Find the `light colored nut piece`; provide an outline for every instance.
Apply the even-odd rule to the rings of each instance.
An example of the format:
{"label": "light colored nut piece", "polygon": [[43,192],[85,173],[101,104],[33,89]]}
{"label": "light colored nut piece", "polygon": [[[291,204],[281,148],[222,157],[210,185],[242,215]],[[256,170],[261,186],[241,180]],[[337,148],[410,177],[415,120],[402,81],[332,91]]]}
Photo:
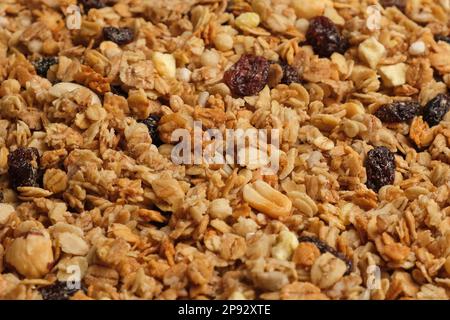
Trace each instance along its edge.
{"label": "light colored nut piece", "polygon": [[232,49],[234,44],[233,37],[226,33],[222,32],[218,34],[217,34],[215,38],[214,39],[214,44],[217,49],[221,51],[227,51]]}
{"label": "light colored nut piece", "polygon": [[63,232],[63,233],[58,234],[58,239],[61,246],[61,249],[63,252],[75,255],[86,255],[89,250],[89,246],[84,239],[83,239],[79,236],[75,234],[67,232]]}
{"label": "light colored nut piece", "polygon": [[276,218],[285,217],[291,214],[292,204],[291,200],[280,192],[271,187],[267,182],[259,180],[251,184],[244,186],[243,191],[243,197],[246,202],[248,202],[251,207],[262,212],[272,218]]}
{"label": "light colored nut piece", "polygon": [[298,265],[306,267],[311,267],[314,263],[316,259],[320,256],[320,252],[318,248],[313,244],[308,242],[301,242],[297,247],[293,255],[293,262],[294,262]]}
{"label": "light colored nut piece", "polygon": [[346,271],[346,266],[345,262],[328,252],[321,255],[314,263],[311,269],[311,282],[323,289],[331,287],[333,285],[342,278]]}
{"label": "light colored nut piece", "polygon": [[237,26],[242,29],[251,28],[256,28],[259,24],[261,20],[258,14],[254,12],[248,12],[240,14],[236,19],[235,22],[236,26]]}
{"label": "light colored nut piece", "polygon": [[292,191],[288,193],[288,196],[292,201],[294,207],[307,216],[310,217],[314,216],[318,211],[318,208],[316,204],[313,199],[310,198],[306,193],[298,191]]}
{"label": "light colored nut piece", "polygon": [[49,93],[53,96],[57,98],[60,98],[63,94],[77,90],[82,90],[88,92],[91,97],[90,105],[91,104],[95,104],[102,105],[100,98],[91,90],[85,87],[75,83],[65,82],[61,82],[56,84],[49,89]]}
{"label": "light colored nut piece", "polygon": [[220,198],[221,199],[216,199],[211,202],[209,206],[209,215],[213,218],[222,220],[226,218],[232,214],[232,209],[231,207],[228,199]]}
{"label": "light colored nut piece", "polygon": [[359,57],[373,69],[375,69],[380,61],[386,54],[386,50],[384,46],[374,37],[370,37],[359,45],[358,50]]}
{"label": "light colored nut piece", "polygon": [[379,68],[379,72],[383,81],[384,84],[388,87],[393,87],[402,85],[406,83],[406,75],[407,65],[404,63],[398,63],[398,64],[387,66],[383,66]]}
{"label": "light colored nut piece", "polygon": [[0,203],[0,225],[5,224],[6,224],[8,220],[11,215],[15,210],[13,206],[9,204],[5,203]]}
{"label": "light colored nut piece", "polygon": [[52,248],[52,243],[47,232],[43,230],[33,231],[29,233],[24,237],[17,237],[6,250],[5,258],[7,263],[15,268],[16,271],[28,278],[40,278],[47,274],[54,258]]}
{"label": "light colored nut piece", "polygon": [[44,188],[54,193],[58,193],[63,191],[67,189],[68,179],[67,174],[63,171],[59,169],[55,169],[51,168],[46,171],[43,178]]}
{"label": "light colored nut piece", "polygon": [[274,258],[282,260],[288,260],[291,258],[292,254],[298,245],[299,243],[296,234],[292,232],[288,231],[282,231],[278,236],[276,245],[272,248],[271,253]]}
{"label": "light colored nut piece", "polygon": [[176,76],[176,62],[174,56],[171,54],[166,53],[154,52],[152,55],[152,61],[156,69],[161,76],[163,76],[171,78],[175,78]]}
{"label": "light colored nut piece", "polygon": [[176,71],[176,78],[181,81],[186,83],[190,82],[192,73],[188,68],[182,67],[184,68],[178,68]]}
{"label": "light colored nut piece", "polygon": [[285,285],[289,283],[289,279],[284,273],[277,271],[273,271],[269,272],[256,272],[252,273],[252,278],[254,285],[258,288],[269,291],[277,291],[281,289]]}
{"label": "light colored nut piece", "polygon": [[239,217],[237,222],[232,226],[233,228],[234,233],[239,234],[237,235],[245,236],[251,233],[252,233],[256,232],[258,228],[258,224],[253,220],[248,218],[240,217]]}
{"label": "light colored nut piece", "polygon": [[244,294],[238,291],[234,291],[228,298],[228,300],[247,300],[247,298],[243,295]]}
{"label": "light colored nut piece", "polygon": [[334,7],[330,6],[326,6],[323,15],[331,20],[336,24],[341,26],[345,24],[345,20],[337,11]]}
{"label": "light colored nut piece", "polygon": [[311,19],[311,18],[322,15],[324,12],[326,4],[326,1],[322,0],[317,0],[313,1],[309,0],[292,0],[291,4],[294,9],[297,16],[299,18]]}
{"label": "light colored nut piece", "polygon": [[426,46],[422,39],[411,44],[409,48],[409,53],[412,55],[420,55],[424,54],[426,50]]}
{"label": "light colored nut piece", "polygon": [[203,66],[212,67],[217,67],[220,61],[220,57],[218,53],[216,51],[212,50],[205,50],[201,56],[200,59]]}

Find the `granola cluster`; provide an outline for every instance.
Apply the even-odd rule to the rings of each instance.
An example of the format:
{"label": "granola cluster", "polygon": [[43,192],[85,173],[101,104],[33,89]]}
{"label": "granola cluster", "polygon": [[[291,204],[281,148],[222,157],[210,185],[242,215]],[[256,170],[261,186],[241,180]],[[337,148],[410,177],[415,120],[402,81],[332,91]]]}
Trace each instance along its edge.
{"label": "granola cluster", "polygon": [[[450,2],[446,0],[83,0],[1,0],[0,11],[0,299],[450,299]],[[280,170],[274,175],[263,174],[260,167],[231,164],[177,164],[171,159],[173,131],[183,128],[192,133],[195,120],[201,122],[204,129],[278,129],[280,144],[269,151],[280,155]],[[64,286],[76,276],[81,280],[80,291]]]}

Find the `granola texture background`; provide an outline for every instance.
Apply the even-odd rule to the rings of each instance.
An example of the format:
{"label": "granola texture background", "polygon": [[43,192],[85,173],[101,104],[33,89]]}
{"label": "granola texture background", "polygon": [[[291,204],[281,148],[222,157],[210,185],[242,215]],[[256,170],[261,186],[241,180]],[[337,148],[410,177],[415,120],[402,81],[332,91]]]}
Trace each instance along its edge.
{"label": "granola texture background", "polygon": [[[379,27],[368,24],[370,6],[380,4],[375,0],[128,0],[104,1],[47,0],[1,0],[0,5],[0,299],[40,299],[45,298],[108,299],[450,299],[450,112],[432,127],[419,115],[408,121],[384,123],[373,114],[384,104],[401,101],[418,101],[422,108],[440,93],[448,93],[450,85],[450,43],[435,35],[450,36],[450,2],[445,0],[381,1]],[[170,135],[176,128],[192,129],[193,121],[202,121],[204,129],[279,128],[281,168],[277,175],[261,175],[260,169],[236,166],[176,165],[170,159]],[[295,69],[301,81],[282,84],[283,70],[277,63],[271,64],[268,83],[256,96],[236,97],[222,79],[224,74],[244,54],[260,55],[270,61],[283,61]],[[332,20],[350,42],[347,51],[322,58],[304,40],[310,19],[323,14]],[[395,181],[375,192],[367,187],[365,160],[369,151],[383,145],[395,154]],[[35,147],[38,151],[41,179],[37,185],[12,188],[9,157],[18,147]],[[130,43],[120,45],[104,39],[103,27],[129,27],[135,34]],[[82,290],[68,294],[59,282],[69,279],[74,265],[81,272]],[[66,25],[69,5],[81,6],[81,30],[69,30]],[[58,57],[43,76],[38,74],[34,62],[43,57]],[[368,287],[369,266],[379,266],[381,279],[378,288]],[[141,121],[155,114],[159,120],[155,137]],[[105,6],[88,10],[86,3],[100,3]]]}

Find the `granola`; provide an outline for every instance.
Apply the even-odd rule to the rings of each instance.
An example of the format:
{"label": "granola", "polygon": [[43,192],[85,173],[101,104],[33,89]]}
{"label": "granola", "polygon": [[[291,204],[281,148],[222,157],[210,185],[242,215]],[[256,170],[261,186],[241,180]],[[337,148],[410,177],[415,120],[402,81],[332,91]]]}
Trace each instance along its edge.
{"label": "granola", "polygon": [[[98,1],[64,0],[2,0],[0,8],[0,299],[324,299],[450,299],[450,102],[450,2],[443,0],[406,0],[402,6],[394,6],[391,1],[363,0],[124,0]],[[186,132],[191,143],[210,129],[223,134],[228,130],[277,130],[278,145],[258,146],[249,138],[226,163],[181,162],[172,155],[182,143],[178,132]],[[265,174],[263,165],[250,156],[259,150],[279,159],[276,173]],[[80,290],[65,289],[64,283],[77,276]],[[217,156],[216,145],[211,138],[201,145]],[[367,161],[368,155],[383,149],[376,161]],[[402,106],[387,111],[385,106]],[[390,177],[376,177],[388,171]]]}

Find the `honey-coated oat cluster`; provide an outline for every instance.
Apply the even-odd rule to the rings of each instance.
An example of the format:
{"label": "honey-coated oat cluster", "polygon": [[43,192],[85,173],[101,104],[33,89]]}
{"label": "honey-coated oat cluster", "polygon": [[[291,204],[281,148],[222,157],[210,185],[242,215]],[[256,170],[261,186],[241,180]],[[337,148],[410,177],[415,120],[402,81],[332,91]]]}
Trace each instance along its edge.
{"label": "honey-coated oat cluster", "polygon": [[[435,299],[450,299],[450,0],[37,0],[0,0],[0,299]],[[266,175],[258,165],[176,163],[171,154],[177,143],[171,137],[178,128],[192,134],[195,122],[200,122],[203,129],[278,129],[279,145],[270,147],[270,153],[279,155],[279,171]],[[65,284],[79,279],[76,289]]]}

